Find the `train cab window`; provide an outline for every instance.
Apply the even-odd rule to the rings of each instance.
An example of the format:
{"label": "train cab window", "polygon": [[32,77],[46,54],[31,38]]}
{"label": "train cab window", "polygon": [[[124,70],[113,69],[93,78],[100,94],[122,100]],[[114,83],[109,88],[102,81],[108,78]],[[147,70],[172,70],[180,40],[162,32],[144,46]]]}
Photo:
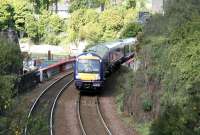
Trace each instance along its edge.
{"label": "train cab window", "polygon": [[81,73],[99,73],[100,71],[100,61],[98,60],[93,60],[85,59],[83,60],[79,60],[77,64],[78,65],[77,69],[78,67],[78,72]]}
{"label": "train cab window", "polygon": [[129,46],[125,46],[125,55],[128,55],[129,53]]}

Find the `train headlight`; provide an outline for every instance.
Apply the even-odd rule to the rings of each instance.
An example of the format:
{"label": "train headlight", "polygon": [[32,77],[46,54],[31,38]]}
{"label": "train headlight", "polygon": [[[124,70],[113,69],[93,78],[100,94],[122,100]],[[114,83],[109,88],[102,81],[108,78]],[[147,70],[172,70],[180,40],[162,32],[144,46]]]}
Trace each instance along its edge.
{"label": "train headlight", "polygon": [[80,79],[80,76],[78,75],[76,75],[76,79]]}
{"label": "train headlight", "polygon": [[96,76],[96,80],[100,80],[100,75],[98,73]]}

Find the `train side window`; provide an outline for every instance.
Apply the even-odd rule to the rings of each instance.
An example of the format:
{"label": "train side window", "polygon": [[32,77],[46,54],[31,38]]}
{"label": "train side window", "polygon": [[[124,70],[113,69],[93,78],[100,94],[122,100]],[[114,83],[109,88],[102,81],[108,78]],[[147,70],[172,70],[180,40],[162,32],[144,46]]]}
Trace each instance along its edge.
{"label": "train side window", "polygon": [[129,52],[129,46],[125,46],[125,54],[128,54]]}
{"label": "train side window", "polygon": [[122,50],[119,48],[117,48],[116,51],[119,52]]}
{"label": "train side window", "polygon": [[132,45],[130,45],[130,51],[133,52],[134,52],[134,46]]}

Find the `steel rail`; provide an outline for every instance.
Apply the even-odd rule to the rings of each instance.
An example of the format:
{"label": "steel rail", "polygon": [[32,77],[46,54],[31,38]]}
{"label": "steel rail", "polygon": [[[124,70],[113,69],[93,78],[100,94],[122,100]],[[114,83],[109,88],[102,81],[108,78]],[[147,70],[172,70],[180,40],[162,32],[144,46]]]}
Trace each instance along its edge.
{"label": "steel rail", "polygon": [[[107,125],[101,113],[99,105],[99,100],[97,95],[96,98],[96,107],[98,115],[98,116],[101,120],[101,122],[103,125],[105,129],[107,134],[109,135],[113,135],[112,134]],[[83,135],[87,135],[85,128],[84,130],[83,122],[81,118],[80,109],[81,95],[79,95],[77,103],[77,113],[80,127]]]}
{"label": "steel rail", "polygon": [[100,118],[104,126],[104,127],[106,130],[108,134],[108,135],[112,135],[112,134],[107,125],[104,119],[103,118],[103,117],[100,110],[99,103],[99,98],[97,96],[97,104],[96,108],[97,106],[97,111]]}
{"label": "steel rail", "polygon": [[80,101],[81,97],[79,94],[77,102],[77,113],[80,127],[83,135],[87,135],[85,130],[83,126],[83,123],[81,119],[80,110]]}
{"label": "steel rail", "polygon": [[[31,107],[30,111],[29,111],[27,119],[31,119],[30,118],[34,110],[42,96],[52,87],[57,83],[63,79],[64,78],[74,73],[72,72],[71,72],[67,74],[62,76],[62,77],[56,80],[52,83],[46,88],[41,92],[41,93],[36,99]],[[28,122],[25,127],[24,134],[25,135],[27,135]]]}
{"label": "steel rail", "polygon": [[53,117],[55,110],[56,105],[58,100],[64,91],[74,80],[73,79],[69,81],[60,91],[57,95],[54,101],[52,108],[51,109],[50,120],[49,124],[50,122],[50,134],[53,135],[54,134],[53,127]]}

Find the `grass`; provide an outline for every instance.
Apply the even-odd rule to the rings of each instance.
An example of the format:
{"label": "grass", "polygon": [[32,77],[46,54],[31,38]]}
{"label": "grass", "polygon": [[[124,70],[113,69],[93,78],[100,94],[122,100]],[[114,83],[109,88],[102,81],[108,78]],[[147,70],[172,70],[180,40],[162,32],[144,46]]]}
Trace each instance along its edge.
{"label": "grass", "polygon": [[149,135],[150,134],[150,130],[151,122],[147,123],[143,123],[137,124],[135,125],[136,127],[137,132],[138,131],[140,135]]}

